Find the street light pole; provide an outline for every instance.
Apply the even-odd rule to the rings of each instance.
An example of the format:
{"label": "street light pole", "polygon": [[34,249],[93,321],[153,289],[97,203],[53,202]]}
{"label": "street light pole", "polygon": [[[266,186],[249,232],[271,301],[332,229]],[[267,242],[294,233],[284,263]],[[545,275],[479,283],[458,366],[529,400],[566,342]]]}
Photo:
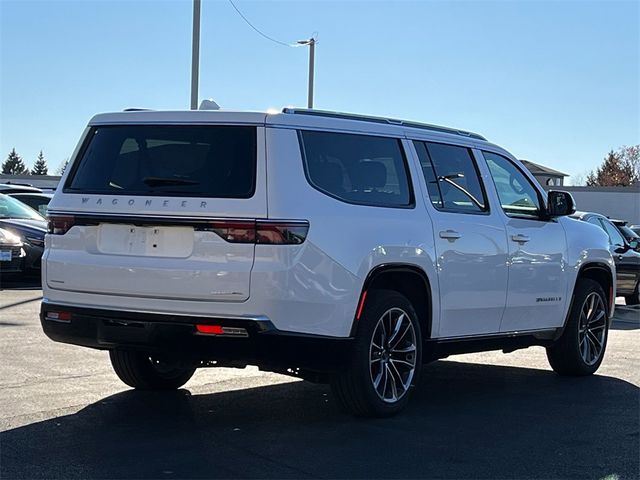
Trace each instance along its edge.
{"label": "street light pole", "polygon": [[310,47],[309,56],[309,65],[308,88],[308,100],[307,105],[309,109],[313,109],[314,85],[315,56],[315,49],[316,39],[312,37],[311,39],[307,40],[298,41],[297,43],[301,45],[307,45]]}
{"label": "street light pole", "polygon": [[200,22],[201,0],[193,0],[193,22],[192,45],[192,57],[191,80],[191,101],[190,106],[191,110],[197,110],[198,106],[198,91],[199,69],[199,58],[200,36]]}
{"label": "street light pole", "polygon": [[309,68],[308,91],[308,108],[311,109],[313,108],[314,84],[315,57],[315,38],[311,38],[309,41],[309,45],[310,49],[309,54]]}

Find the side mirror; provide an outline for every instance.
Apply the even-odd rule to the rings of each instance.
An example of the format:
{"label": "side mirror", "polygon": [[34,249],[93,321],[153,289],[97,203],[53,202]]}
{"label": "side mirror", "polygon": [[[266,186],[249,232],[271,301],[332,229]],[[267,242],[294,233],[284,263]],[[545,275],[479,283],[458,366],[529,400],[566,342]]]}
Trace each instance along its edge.
{"label": "side mirror", "polygon": [[629,249],[626,245],[622,245],[616,244],[617,245],[613,245],[614,249],[614,253],[621,254],[622,254],[628,251]]}
{"label": "side mirror", "polygon": [[640,242],[638,239],[634,239],[629,241],[629,245],[631,249],[636,250],[640,247]]}
{"label": "side mirror", "polygon": [[574,199],[570,193],[565,191],[549,191],[547,205],[549,216],[553,217],[570,215],[576,212]]}

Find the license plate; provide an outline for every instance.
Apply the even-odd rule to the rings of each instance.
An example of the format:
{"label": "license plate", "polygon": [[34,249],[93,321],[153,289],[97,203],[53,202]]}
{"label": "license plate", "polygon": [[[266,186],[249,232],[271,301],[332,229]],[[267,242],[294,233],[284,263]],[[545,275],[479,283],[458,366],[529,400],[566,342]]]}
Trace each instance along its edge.
{"label": "license plate", "polygon": [[192,227],[173,226],[169,227],[143,227],[130,225],[110,224],[101,224],[99,231],[97,244],[99,252],[107,254],[140,256],[185,258],[192,254],[194,241],[194,231]]}
{"label": "license plate", "polygon": [[5,262],[10,262],[12,259],[12,251],[0,251],[0,261]]}

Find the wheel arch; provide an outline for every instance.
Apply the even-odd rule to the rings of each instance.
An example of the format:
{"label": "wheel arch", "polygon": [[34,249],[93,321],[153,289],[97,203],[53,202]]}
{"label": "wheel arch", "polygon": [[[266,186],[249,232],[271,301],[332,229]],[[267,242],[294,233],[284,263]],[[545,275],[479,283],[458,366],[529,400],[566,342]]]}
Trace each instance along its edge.
{"label": "wheel arch", "polygon": [[567,312],[567,319],[565,319],[565,325],[572,308],[575,295],[575,290],[580,279],[587,278],[591,279],[600,284],[607,298],[609,316],[612,316],[615,302],[615,298],[614,294],[615,288],[615,281],[613,273],[610,266],[606,263],[602,262],[590,262],[583,265],[580,269],[576,277],[576,281],[573,287],[570,306]]}
{"label": "wheel arch", "polygon": [[417,312],[424,340],[430,338],[432,334],[433,308],[432,288],[427,274],[421,267],[411,264],[391,263],[379,265],[370,270],[363,284],[350,333],[351,337],[355,336],[359,323],[359,318],[363,307],[366,302],[367,292],[374,289],[384,289],[397,291],[407,297]]}
{"label": "wheel arch", "polygon": [[614,283],[614,278],[611,269],[607,264],[599,262],[593,262],[582,266],[578,274],[577,279],[586,278],[590,278],[598,282],[602,287],[606,295],[608,295],[608,300],[610,303],[610,309],[615,302],[615,298],[612,299]]}

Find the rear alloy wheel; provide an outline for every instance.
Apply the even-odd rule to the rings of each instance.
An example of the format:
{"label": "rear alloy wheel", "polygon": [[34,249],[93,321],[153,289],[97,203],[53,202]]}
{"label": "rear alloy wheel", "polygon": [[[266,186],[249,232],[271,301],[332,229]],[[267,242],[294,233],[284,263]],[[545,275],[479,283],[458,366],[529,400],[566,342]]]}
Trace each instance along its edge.
{"label": "rear alloy wheel", "polygon": [[411,386],[418,379],[421,363],[421,333],[417,315],[413,307],[406,297],[395,291],[383,290],[373,290],[368,293],[368,299],[360,318],[351,359],[344,370],[334,374],[331,384],[338,401],[348,411],[359,416],[388,416],[397,413],[406,406],[411,392]]}
{"label": "rear alloy wheel", "polygon": [[408,391],[414,376],[416,367],[416,332],[408,315],[404,310],[394,307],[383,314],[376,326],[370,345],[370,373],[374,388],[380,399],[388,403],[392,403],[401,399]]}
{"label": "rear alloy wheel", "polygon": [[577,285],[572,307],[562,336],[551,346],[547,348],[548,359],[554,371],[562,375],[588,375],[594,373],[600,365],[603,359],[607,342],[609,322],[607,311],[607,303],[601,286],[592,279],[580,279]]}
{"label": "rear alloy wheel", "polygon": [[109,350],[110,358],[114,371],[124,383],[136,389],[149,390],[174,390],[181,387],[191,378],[195,371],[195,367],[185,364],[179,360],[157,356],[144,352],[117,350]]}

